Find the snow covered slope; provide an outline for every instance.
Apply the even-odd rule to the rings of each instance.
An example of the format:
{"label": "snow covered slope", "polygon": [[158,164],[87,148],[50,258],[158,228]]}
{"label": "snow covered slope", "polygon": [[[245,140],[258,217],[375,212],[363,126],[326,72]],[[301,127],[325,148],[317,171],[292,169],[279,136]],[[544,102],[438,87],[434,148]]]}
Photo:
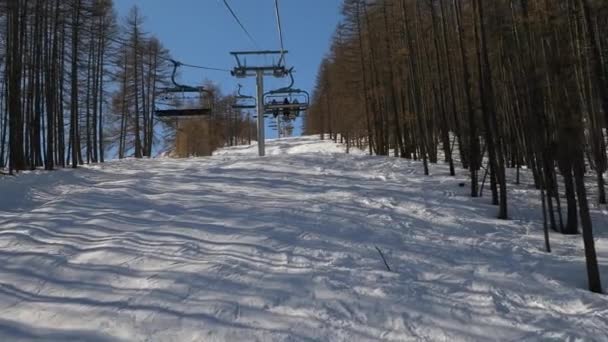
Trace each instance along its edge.
{"label": "snow covered slope", "polygon": [[[583,340],[608,342],[608,298],[587,292],[581,237],[554,237],[554,255],[543,254],[537,194],[525,186],[511,190],[512,221],[495,221],[496,208],[487,204],[488,198],[471,200],[459,185],[466,177],[449,178],[445,166],[433,166],[433,177],[423,177],[421,164],[398,159],[344,154],[341,146],[307,137],[269,142],[267,158],[256,158],[256,146],[227,149],[210,158],[190,159],[125,160],[89,168],[0,179],[0,341],[42,340],[57,341],[467,341]],[[603,282],[608,284],[608,236],[605,211],[594,210]],[[376,248],[382,251],[393,272],[388,272]]]}

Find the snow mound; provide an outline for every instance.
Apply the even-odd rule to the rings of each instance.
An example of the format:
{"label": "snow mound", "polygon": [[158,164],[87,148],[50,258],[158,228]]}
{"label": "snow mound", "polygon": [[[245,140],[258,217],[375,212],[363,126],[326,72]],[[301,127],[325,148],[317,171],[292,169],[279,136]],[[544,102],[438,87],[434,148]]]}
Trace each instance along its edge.
{"label": "snow mound", "polygon": [[[544,254],[537,193],[525,185],[511,189],[512,221],[494,220],[496,208],[487,204],[488,198],[471,199],[459,184],[466,181],[466,172],[453,179],[444,165],[432,165],[434,176],[425,178],[420,163],[394,158],[364,156],[360,151],[347,156],[342,145],[312,137],[269,141],[266,158],[257,158],[257,146],[226,148],[209,158],[136,160],[118,161],[82,169],[0,178],[0,308],[0,341],[411,341],[564,340],[605,341],[608,334],[608,298],[585,291],[584,255],[580,237],[553,237],[554,255]],[[602,274],[608,274],[607,214],[595,208],[597,242]],[[382,252],[392,271],[387,270],[377,248]]]}

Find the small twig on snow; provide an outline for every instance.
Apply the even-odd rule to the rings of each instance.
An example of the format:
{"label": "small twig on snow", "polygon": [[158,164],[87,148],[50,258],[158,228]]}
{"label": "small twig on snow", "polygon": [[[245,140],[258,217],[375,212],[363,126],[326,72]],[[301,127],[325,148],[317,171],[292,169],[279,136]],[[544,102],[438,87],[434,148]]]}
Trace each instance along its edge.
{"label": "small twig on snow", "polygon": [[392,271],[383,253],[378,246],[375,246],[376,249],[380,255],[386,267],[389,272],[393,272]]}

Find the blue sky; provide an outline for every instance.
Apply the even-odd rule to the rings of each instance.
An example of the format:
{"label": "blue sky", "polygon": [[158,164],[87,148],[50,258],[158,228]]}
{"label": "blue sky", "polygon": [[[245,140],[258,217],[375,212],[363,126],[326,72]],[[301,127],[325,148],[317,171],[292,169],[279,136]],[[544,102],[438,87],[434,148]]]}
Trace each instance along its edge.
{"label": "blue sky", "polygon": [[[185,63],[230,69],[234,66],[234,61],[228,52],[236,50],[253,50],[257,49],[238,26],[220,0],[114,0],[120,16],[124,17],[132,6],[137,5],[145,17],[145,29],[147,33],[156,35],[171,52],[173,58]],[[339,10],[341,0],[281,0],[280,4],[285,43],[285,47],[289,52],[287,59],[288,64],[295,67],[296,87],[310,91],[313,86],[319,63],[328,50],[331,37],[340,17]],[[261,49],[279,49],[279,42],[274,13],[274,0],[228,0],[230,4],[254,38]],[[244,93],[255,94],[255,80],[236,80],[227,73],[184,68],[181,72],[181,80],[192,83],[201,82],[206,78],[219,83],[224,91],[230,92],[236,89],[236,84],[241,83],[245,86]],[[267,89],[281,87],[287,85],[287,80],[276,80],[268,78],[266,82]],[[267,130],[267,138],[275,135],[273,131]]]}

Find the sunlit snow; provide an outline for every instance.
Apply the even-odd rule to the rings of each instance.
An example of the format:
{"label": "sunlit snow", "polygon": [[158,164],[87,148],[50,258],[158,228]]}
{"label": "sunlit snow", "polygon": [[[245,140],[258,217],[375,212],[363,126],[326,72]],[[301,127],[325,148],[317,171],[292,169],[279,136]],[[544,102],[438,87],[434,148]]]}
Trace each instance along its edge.
{"label": "sunlit snow", "polygon": [[[472,199],[467,196],[466,171],[452,179],[443,165],[432,165],[432,176],[424,177],[421,163],[386,157],[369,157],[362,152],[346,155],[343,146],[313,137],[268,141],[267,157],[258,159],[256,146],[226,149],[209,158],[186,159],[122,160],[74,171],[64,170],[0,178],[0,340],[93,341],[409,341],[565,340],[608,341],[608,297],[587,292],[582,238],[552,235],[554,254],[544,254],[538,194],[528,183],[510,190],[511,221],[494,220],[498,208],[489,205],[489,198]],[[608,235],[606,213],[597,208],[593,211],[603,283],[608,283]],[[376,248],[381,250],[393,272],[387,270]]]}

